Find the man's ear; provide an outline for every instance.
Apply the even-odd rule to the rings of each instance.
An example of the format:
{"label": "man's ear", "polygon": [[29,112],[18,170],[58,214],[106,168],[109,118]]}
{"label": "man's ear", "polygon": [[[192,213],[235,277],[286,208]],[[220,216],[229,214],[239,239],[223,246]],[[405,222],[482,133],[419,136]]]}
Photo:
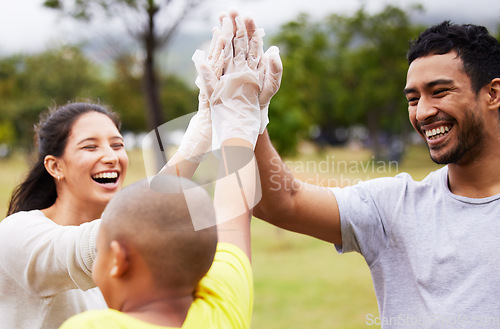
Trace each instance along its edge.
{"label": "man's ear", "polygon": [[499,110],[500,108],[500,78],[495,78],[490,82],[489,95],[489,102],[488,104],[490,109],[495,110]]}
{"label": "man's ear", "polygon": [[112,277],[117,278],[122,276],[128,271],[129,267],[129,256],[126,248],[116,240],[113,240],[110,245],[112,256],[112,265],[109,274]]}
{"label": "man's ear", "polygon": [[57,158],[51,155],[47,155],[44,159],[44,166],[48,173],[55,179],[59,181],[64,177],[61,167]]}

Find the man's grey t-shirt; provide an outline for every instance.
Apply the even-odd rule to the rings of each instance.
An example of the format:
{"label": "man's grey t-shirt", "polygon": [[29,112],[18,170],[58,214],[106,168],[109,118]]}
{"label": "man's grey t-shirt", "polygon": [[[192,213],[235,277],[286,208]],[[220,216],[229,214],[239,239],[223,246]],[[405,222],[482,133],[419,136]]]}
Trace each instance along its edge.
{"label": "man's grey t-shirt", "polygon": [[395,177],[370,180],[350,187],[332,189],[339,206],[343,245],[336,247],[340,253],[354,251],[361,253],[370,268],[381,315],[366,315],[366,325],[382,324],[382,328],[500,328],[500,195],[479,199],[475,199],[454,195],[448,188],[448,170],[446,166],[428,175],[422,182],[415,181],[407,174],[400,174]]}

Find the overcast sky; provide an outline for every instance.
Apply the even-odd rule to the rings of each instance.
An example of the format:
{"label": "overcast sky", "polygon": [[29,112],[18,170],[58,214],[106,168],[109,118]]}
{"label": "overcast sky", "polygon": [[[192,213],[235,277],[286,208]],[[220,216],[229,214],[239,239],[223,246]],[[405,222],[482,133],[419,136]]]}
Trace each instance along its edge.
{"label": "overcast sky", "polygon": [[[362,2],[366,4],[368,10],[372,12],[379,11],[385,4],[394,4],[404,8],[415,2],[423,4],[426,10],[418,19],[431,24],[448,18],[458,23],[472,23],[485,25],[491,28],[496,26],[500,21],[500,0],[494,0],[387,0],[238,0],[207,0],[197,15],[197,19],[191,21],[183,26],[183,30],[193,32],[210,30],[210,26],[216,25],[218,13],[226,10],[231,6],[243,13],[251,12],[258,25],[268,29],[272,29],[296,17],[299,12],[306,12],[317,17],[332,13],[349,14],[356,10]],[[42,7],[43,0],[0,0],[0,54],[8,54],[18,52],[34,52],[39,51],[59,43],[74,41],[82,33],[82,25],[76,25],[73,20],[61,18],[56,12]]]}

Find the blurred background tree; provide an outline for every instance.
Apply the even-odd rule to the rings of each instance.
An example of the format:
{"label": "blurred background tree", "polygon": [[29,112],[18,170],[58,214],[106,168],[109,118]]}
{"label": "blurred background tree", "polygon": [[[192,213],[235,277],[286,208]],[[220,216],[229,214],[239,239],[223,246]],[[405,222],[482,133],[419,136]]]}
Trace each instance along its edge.
{"label": "blurred background tree", "polygon": [[269,131],[279,150],[286,154],[297,149],[292,141],[301,139],[308,135],[311,126],[317,126],[316,138],[321,143],[330,143],[345,142],[346,134],[338,134],[346,131],[345,127],[361,125],[367,128],[370,144],[376,158],[387,159],[387,149],[390,145],[389,136],[392,141],[402,139],[410,130],[406,111],[407,105],[402,93],[405,81],[407,68],[406,53],[409,40],[414,39],[423,28],[411,23],[410,18],[411,11],[423,9],[418,6],[405,10],[392,6],[387,6],[382,12],[371,15],[362,7],[352,16],[329,15],[321,22],[312,22],[308,15],[302,14],[296,20],[284,25],[279,33],[273,37],[273,41],[280,46],[284,67],[283,85],[274,100],[271,115],[281,116],[288,114],[288,120],[270,120]]}
{"label": "blurred background tree", "polygon": [[108,0],[89,0],[85,1],[75,0],[45,0],[44,5],[49,8],[57,9],[77,19],[89,20],[103,13],[109,17],[118,17],[122,19],[130,36],[137,41],[143,54],[142,58],[142,89],[148,114],[147,119],[148,130],[154,130],[168,120],[175,118],[172,114],[165,115],[166,111],[162,106],[160,91],[160,80],[158,76],[157,61],[157,55],[159,50],[168,46],[183,21],[190,12],[202,2],[202,0]]}
{"label": "blurred background tree", "polygon": [[32,143],[33,126],[38,120],[39,114],[55,103],[60,104],[79,98],[99,98],[102,93],[103,82],[99,78],[97,67],[87,58],[77,46],[66,46],[56,49],[51,49],[42,53],[30,55],[16,55],[0,59],[0,99],[2,99],[2,122],[11,122],[10,135],[14,135],[14,140],[10,137],[10,147],[14,143],[22,148],[28,148]]}

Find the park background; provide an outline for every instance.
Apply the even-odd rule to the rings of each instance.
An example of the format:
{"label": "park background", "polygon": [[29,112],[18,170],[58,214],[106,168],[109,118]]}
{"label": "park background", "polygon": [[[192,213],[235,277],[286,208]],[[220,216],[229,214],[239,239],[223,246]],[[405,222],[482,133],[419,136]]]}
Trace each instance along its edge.
{"label": "park background", "polygon": [[[196,110],[198,92],[194,84],[196,73],[190,57],[196,49],[206,49],[212,26],[217,24],[217,13],[232,6],[242,12],[252,12],[257,24],[266,28],[265,47],[279,45],[284,66],[282,87],[271,103],[269,130],[272,141],[296,177],[307,182],[327,186],[351,185],[363,180],[409,172],[417,181],[439,167],[431,162],[425,147],[413,132],[407,117],[407,104],[403,95],[407,66],[405,55],[409,41],[429,25],[448,19],[461,23],[485,24],[495,36],[500,37],[500,4],[497,0],[422,2],[398,1],[315,1],[299,2],[275,0],[264,1],[184,0],[158,2],[158,7],[150,7],[155,1],[122,1],[118,0],[86,1],[28,0],[24,1],[2,0],[0,13],[0,213],[5,214],[10,193],[26,172],[33,152],[33,125],[48,107],[76,100],[97,100],[110,106],[121,115],[130,161],[126,185],[146,176],[140,145],[145,133],[166,122]],[[273,227],[259,220],[252,223],[255,284],[253,328],[290,329],[312,326],[319,329],[379,327],[371,323],[379,315],[369,272],[363,258],[356,254],[338,255],[330,244]],[[108,4],[105,10],[98,4]]]}

